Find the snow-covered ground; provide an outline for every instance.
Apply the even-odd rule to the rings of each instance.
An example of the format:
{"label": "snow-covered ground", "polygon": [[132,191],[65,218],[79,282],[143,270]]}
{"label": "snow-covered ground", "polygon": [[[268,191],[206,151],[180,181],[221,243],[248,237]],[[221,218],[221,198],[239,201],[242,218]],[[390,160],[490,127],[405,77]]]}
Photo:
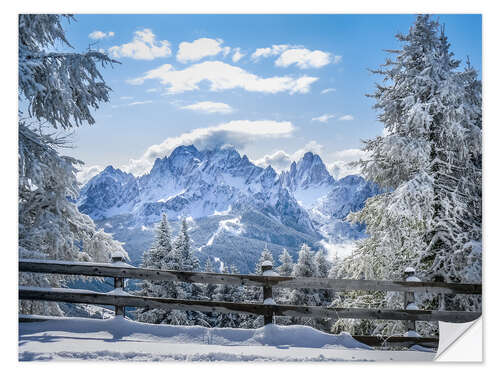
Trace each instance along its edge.
{"label": "snow-covered ground", "polygon": [[175,360],[186,361],[370,361],[379,360],[386,361],[399,360],[416,361],[433,359],[434,353],[415,351],[389,351],[375,350],[355,340],[348,334],[335,335],[327,334],[306,326],[284,326],[270,325],[257,329],[212,328],[145,324],[122,318],[115,318],[103,320],[80,318],[51,318],[47,321],[23,323],[19,323],[19,361],[46,360],[117,360],[150,361]]}

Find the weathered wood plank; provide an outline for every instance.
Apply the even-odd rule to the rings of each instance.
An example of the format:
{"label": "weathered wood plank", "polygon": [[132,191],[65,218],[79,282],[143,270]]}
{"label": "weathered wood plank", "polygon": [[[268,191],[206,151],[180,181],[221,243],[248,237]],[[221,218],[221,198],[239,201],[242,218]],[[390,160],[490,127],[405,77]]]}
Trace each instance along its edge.
{"label": "weathered wood plank", "polygon": [[416,345],[416,344],[428,347],[437,347],[439,343],[439,338],[435,337],[412,337],[400,336],[382,337],[378,336],[358,335],[351,336],[358,341],[370,346],[405,346]]}
{"label": "weathered wood plank", "polygon": [[25,316],[19,316],[18,320],[20,324],[21,323],[29,323],[40,322],[44,322],[49,320],[39,316],[29,316],[23,315]]}
{"label": "weathered wood plank", "polygon": [[121,277],[133,279],[166,280],[183,282],[257,286],[270,286],[280,288],[300,288],[333,289],[337,291],[357,290],[378,291],[398,291],[402,292],[409,291],[435,293],[460,294],[482,294],[482,284],[462,284],[427,282],[388,281],[376,280],[358,280],[315,278],[298,278],[278,276],[265,276],[178,271],[171,271],[117,266],[102,264],[87,264],[83,262],[31,261],[24,260],[19,262],[19,272],[49,273],[69,275],[77,275],[103,277]]}
{"label": "weathered wood plank", "polygon": [[244,303],[238,303],[214,301],[202,301],[158,298],[150,297],[112,295],[94,292],[86,292],[68,289],[49,290],[41,288],[19,287],[19,298],[22,299],[79,303],[122,306],[157,308],[169,310],[190,310],[206,312],[233,313],[240,313],[256,315],[265,315],[325,318],[343,318],[389,320],[441,321],[459,323],[468,322],[476,319],[482,314],[479,312],[439,311],[417,310],[394,310],[347,308],[333,308],[310,306],[278,305],[271,305]]}

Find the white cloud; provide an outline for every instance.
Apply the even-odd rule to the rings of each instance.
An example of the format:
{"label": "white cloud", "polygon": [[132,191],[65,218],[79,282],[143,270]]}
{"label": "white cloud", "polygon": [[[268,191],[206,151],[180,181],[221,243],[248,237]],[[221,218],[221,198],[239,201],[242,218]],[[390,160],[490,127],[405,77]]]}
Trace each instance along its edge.
{"label": "white cloud", "polygon": [[82,186],[87,183],[90,179],[98,174],[104,169],[102,166],[97,165],[91,166],[89,166],[83,165],[77,173],[76,176],[78,182],[82,184]]}
{"label": "white cloud", "polygon": [[123,100],[130,100],[134,98],[131,96],[121,96],[120,99]]}
{"label": "white cloud", "polygon": [[337,90],[334,88],[328,88],[323,90],[322,89],[321,94],[325,94],[330,92],[334,92]]}
{"label": "white cloud", "polygon": [[258,48],[251,56],[252,60],[257,61],[263,58],[280,55],[278,59],[276,59],[275,64],[276,66],[285,67],[295,64],[301,69],[312,68],[319,68],[331,63],[336,64],[340,62],[342,57],[330,54],[330,53],[319,50],[312,51],[301,46],[296,46],[285,44],[275,45],[265,48]]}
{"label": "white cloud", "polygon": [[261,158],[254,161],[253,162],[257,165],[265,168],[270,165],[276,170],[280,171],[288,169],[293,161],[297,161],[301,159],[306,152],[312,152],[316,154],[320,154],[324,147],[320,144],[315,141],[309,141],[303,148],[299,149],[292,154],[289,154],[283,150],[279,150],[271,154],[266,155]]}
{"label": "white cloud", "polygon": [[197,61],[205,57],[214,56],[222,52],[225,54],[229,53],[230,49],[229,47],[222,47],[223,40],[219,39],[200,38],[191,42],[184,42],[180,43],[176,58],[179,62],[186,63],[190,62]]}
{"label": "white cloud", "polygon": [[222,48],[222,52],[224,58],[225,57],[231,52],[231,48],[227,46],[226,46]]}
{"label": "white cloud", "polygon": [[240,49],[241,48],[237,48],[233,50],[235,51],[234,52],[232,57],[232,61],[236,63],[237,62],[243,57],[247,54],[242,53]]}
{"label": "white cloud", "polygon": [[335,115],[331,114],[325,114],[318,117],[313,118],[312,121],[316,121],[326,123],[328,122],[328,120],[335,117]]}
{"label": "white cloud", "polygon": [[339,119],[339,120],[344,121],[350,121],[354,120],[354,117],[353,116],[348,114],[348,115],[341,116]]}
{"label": "white cloud", "polygon": [[213,114],[211,113],[215,113],[226,114],[231,113],[234,111],[232,107],[225,103],[206,101],[202,101],[204,102],[199,102],[181,107],[182,109],[186,109],[199,112]]}
{"label": "white cloud", "polygon": [[144,101],[138,101],[132,102],[126,105],[130,106],[134,106],[138,105],[149,104],[153,102],[152,100],[148,100]]}
{"label": "white cloud", "polygon": [[240,149],[244,147],[245,145],[263,138],[276,138],[289,137],[294,130],[293,124],[287,121],[279,122],[268,120],[253,121],[245,120],[239,120],[220,124],[215,126],[204,128],[198,128],[186,133],[184,133],[177,137],[169,137],[160,144],[150,146],[140,158],[135,160],[131,159],[129,164],[121,167],[122,170],[132,173],[137,176],[145,173],[150,170],[156,158],[167,156],[177,147],[181,145],[189,145],[193,144],[200,149],[207,149],[224,146],[228,144]]}
{"label": "white cloud", "polygon": [[255,61],[259,60],[260,58],[264,58],[278,55],[287,49],[292,47],[289,45],[283,44],[281,45],[274,45],[271,47],[263,48],[259,48],[251,55],[251,59]]}
{"label": "white cloud", "polygon": [[118,58],[123,57],[127,57],[140,60],[152,60],[161,57],[166,57],[171,56],[170,43],[166,40],[157,41],[154,33],[149,29],[135,31],[132,42],[109,48],[108,51],[112,57]]}
{"label": "white cloud", "polygon": [[324,52],[319,50],[311,51],[305,48],[286,49],[275,62],[275,66],[286,67],[295,64],[301,69],[314,68],[319,68],[325,66],[331,62],[331,57],[330,53]]}
{"label": "white cloud", "polygon": [[332,243],[324,240],[319,241],[319,243],[327,252],[327,257],[331,262],[337,257],[344,258],[351,255],[356,248],[356,243],[354,242]]}
{"label": "white cloud", "polygon": [[115,35],[115,33],[111,31],[107,32],[104,32],[97,30],[95,31],[94,31],[87,36],[92,39],[97,40],[111,37]]}
{"label": "white cloud", "polygon": [[147,89],[146,92],[150,93],[157,92],[160,90],[157,88],[149,88],[151,89]]}
{"label": "white cloud", "polygon": [[335,152],[329,155],[329,160],[333,160],[333,162],[327,164],[327,168],[332,176],[337,179],[347,176],[347,175],[360,174],[361,170],[359,166],[353,166],[349,163],[362,159],[366,159],[369,155],[367,153],[359,149],[347,149]]}
{"label": "white cloud", "polygon": [[[112,106],[113,109],[124,107],[141,105],[153,103],[153,101],[151,100],[147,100],[143,101],[138,101],[130,102],[125,104],[113,105]],[[129,100],[134,99],[131,97],[122,97],[119,99]]]}
{"label": "white cloud", "polygon": [[198,90],[200,81],[209,81],[211,91],[219,91],[237,88],[241,88],[247,91],[268,93],[289,92],[290,94],[299,93],[306,93],[310,91],[310,85],[319,79],[317,77],[305,76],[297,78],[286,76],[279,76],[267,78],[262,78],[243,69],[220,61],[207,61],[192,65],[183,70],[176,70],[169,64],[165,64],[155,69],[146,72],[144,76],[134,79],[128,81],[129,83],[138,85],[143,84],[145,80],[152,79],[160,80],[161,83],[168,86],[168,93],[180,93],[188,91]]}
{"label": "white cloud", "polygon": [[363,151],[359,149],[347,149],[329,153],[324,153],[324,146],[315,141],[311,141],[301,148],[291,154],[281,150],[276,151],[252,162],[257,165],[263,167],[271,166],[278,171],[282,171],[288,169],[293,161],[298,162],[306,152],[312,152],[319,155],[322,159],[329,172],[335,179],[339,179],[348,175],[360,174],[360,167],[351,165],[350,163],[358,160],[367,158],[367,154]]}
{"label": "white cloud", "polygon": [[293,161],[291,155],[282,150],[279,150],[271,154],[266,155],[261,158],[252,162],[257,165],[264,168],[270,165],[276,170],[280,171],[288,168]]}

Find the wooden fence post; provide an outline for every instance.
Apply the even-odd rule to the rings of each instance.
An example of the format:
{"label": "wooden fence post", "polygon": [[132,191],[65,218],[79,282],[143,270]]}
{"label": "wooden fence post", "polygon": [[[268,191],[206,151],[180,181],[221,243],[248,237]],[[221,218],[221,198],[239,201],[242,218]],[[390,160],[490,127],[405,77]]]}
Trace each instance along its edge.
{"label": "wooden fence post", "polygon": [[[273,293],[272,286],[267,284],[263,286],[263,298],[264,304],[275,304],[273,297]],[[271,261],[264,261],[261,266],[261,269],[263,276],[280,276],[273,271],[273,266]],[[273,318],[272,314],[270,315],[266,314],[264,317],[264,325],[270,324],[273,322]]]}
{"label": "wooden fence post", "polygon": [[[418,310],[415,300],[415,294],[412,290],[408,292],[404,292],[404,309],[409,310]],[[421,280],[415,276],[415,269],[412,267],[407,267],[404,271],[404,275],[405,281],[420,282]],[[414,320],[406,321],[405,320],[405,324],[407,333],[411,332],[416,334],[416,324]]]}
{"label": "wooden fence post", "polygon": [[[111,260],[112,264],[123,263],[125,262],[125,259],[122,254],[118,253],[113,253],[112,256]],[[123,292],[124,286],[124,277],[114,277],[114,289],[121,289]],[[125,317],[125,306],[119,305],[115,305],[115,316],[120,316]]]}

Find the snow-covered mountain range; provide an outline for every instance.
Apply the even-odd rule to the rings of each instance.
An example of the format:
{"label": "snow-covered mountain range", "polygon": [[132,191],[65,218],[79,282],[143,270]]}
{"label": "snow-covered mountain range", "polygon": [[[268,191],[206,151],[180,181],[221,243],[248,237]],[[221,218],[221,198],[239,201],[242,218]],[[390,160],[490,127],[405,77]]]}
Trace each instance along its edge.
{"label": "snow-covered mountain range", "polygon": [[245,155],[241,156],[234,148],[228,147],[201,151],[192,146],[178,146],[168,157],[157,159],[149,173],[139,177],[134,176],[109,166],[85,185],[78,200],[79,209],[93,218],[99,226],[114,234],[115,239],[123,241],[133,263],[139,263],[143,252],[150,246],[154,233],[154,226],[160,219],[163,212],[167,214],[175,232],[181,217],[187,217],[191,226],[190,233],[202,263],[208,256],[218,264],[235,264],[241,272],[252,272],[262,249],[266,246],[277,259],[284,247],[295,257],[302,243],[306,243],[316,249],[323,247],[330,249],[336,245],[364,237],[363,226],[354,226],[342,221],[349,212],[359,210],[367,198],[380,192],[377,187],[358,176],[348,176],[337,181],[329,174],[320,157],[309,152],[287,170],[278,174],[272,167],[262,168],[253,164]]}

